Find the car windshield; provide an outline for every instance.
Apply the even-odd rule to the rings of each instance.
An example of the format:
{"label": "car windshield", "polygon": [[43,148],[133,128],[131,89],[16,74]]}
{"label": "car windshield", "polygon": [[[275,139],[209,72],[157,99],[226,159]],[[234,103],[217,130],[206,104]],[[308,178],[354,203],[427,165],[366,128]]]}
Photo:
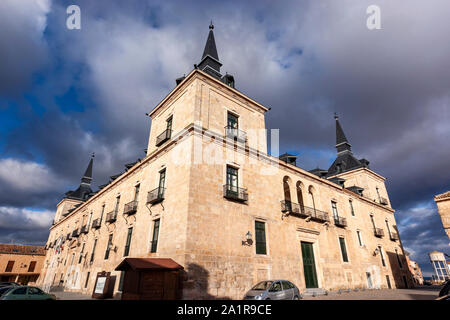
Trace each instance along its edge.
{"label": "car windshield", "polygon": [[0,288],[0,295],[1,297],[4,293],[5,294],[13,288],[14,287],[4,287]]}
{"label": "car windshield", "polygon": [[259,283],[252,288],[252,290],[266,290],[270,288],[273,282],[271,281],[263,281]]}

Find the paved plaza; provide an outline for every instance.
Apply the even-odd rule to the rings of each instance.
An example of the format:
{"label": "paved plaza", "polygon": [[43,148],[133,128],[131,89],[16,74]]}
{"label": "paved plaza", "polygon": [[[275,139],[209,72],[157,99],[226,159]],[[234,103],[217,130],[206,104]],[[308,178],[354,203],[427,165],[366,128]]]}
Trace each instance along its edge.
{"label": "paved plaza", "polygon": [[410,289],[399,289],[391,290],[387,289],[359,291],[343,292],[340,294],[336,292],[328,295],[323,295],[315,297],[310,296],[304,297],[304,300],[433,300],[437,298],[441,287],[439,286],[422,286]]}
{"label": "paved plaza", "polygon": [[[316,297],[306,296],[302,300],[432,300],[437,299],[440,288],[439,286],[423,286],[411,289],[401,289],[389,290],[387,289],[344,292],[340,294],[336,292],[325,295],[321,295]],[[58,300],[90,300],[92,299],[90,295],[85,295],[80,293],[68,292],[51,292],[56,295]]]}

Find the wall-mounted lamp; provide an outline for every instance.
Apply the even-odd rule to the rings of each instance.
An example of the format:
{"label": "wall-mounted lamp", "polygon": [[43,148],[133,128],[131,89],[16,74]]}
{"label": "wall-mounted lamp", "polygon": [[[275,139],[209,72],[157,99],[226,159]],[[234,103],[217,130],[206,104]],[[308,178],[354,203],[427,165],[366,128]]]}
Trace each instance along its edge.
{"label": "wall-mounted lamp", "polygon": [[245,236],[246,241],[242,241],[242,245],[248,245],[248,246],[252,245],[253,241],[252,239],[252,235],[250,231],[248,231]]}
{"label": "wall-mounted lamp", "polygon": [[378,254],[379,250],[379,248],[376,248],[373,253],[373,256],[376,256]]}

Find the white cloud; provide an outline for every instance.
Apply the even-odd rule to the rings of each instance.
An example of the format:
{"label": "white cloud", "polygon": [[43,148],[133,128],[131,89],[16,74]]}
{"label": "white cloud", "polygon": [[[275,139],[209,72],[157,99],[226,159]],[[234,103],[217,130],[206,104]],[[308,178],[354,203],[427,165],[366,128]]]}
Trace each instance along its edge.
{"label": "white cloud", "polygon": [[50,227],[55,214],[55,211],[41,210],[32,210],[24,208],[6,207],[0,205],[0,228],[8,229],[29,230],[33,230]]}
{"label": "white cloud", "polygon": [[59,190],[63,185],[63,181],[59,178],[45,165],[34,162],[21,160],[10,158],[0,159],[0,184],[3,185],[3,192],[25,191],[32,192],[41,192]]}

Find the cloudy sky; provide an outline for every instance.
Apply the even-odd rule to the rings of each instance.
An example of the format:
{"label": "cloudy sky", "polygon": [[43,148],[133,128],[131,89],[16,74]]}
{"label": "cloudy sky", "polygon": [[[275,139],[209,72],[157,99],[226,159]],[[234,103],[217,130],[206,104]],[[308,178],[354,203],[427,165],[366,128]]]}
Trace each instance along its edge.
{"label": "cloudy sky", "polygon": [[[368,159],[372,169],[388,178],[387,186],[404,246],[428,275],[431,269],[426,253],[435,249],[450,253],[450,249],[432,197],[450,188],[450,44],[448,40],[450,4],[447,0],[413,1],[316,0],[306,1],[101,1],[1,0],[0,8],[0,243],[45,244],[56,205],[65,191],[76,188],[92,152],[96,153],[94,168],[94,186],[106,183],[107,177],[121,171],[124,164],[144,156],[150,124],[146,114],[174,87],[176,78],[191,71],[194,63],[199,63],[207,35],[210,20],[214,20],[216,41],[223,71],[234,75],[239,90],[272,109],[267,114],[267,128],[280,128],[281,150],[299,154],[298,165],[303,168],[328,167],[335,157],[334,111],[339,113],[343,127],[356,155]],[[81,7],[81,30],[68,30],[66,9],[72,3]],[[366,8],[375,3],[381,8],[381,30],[368,30]]]}

